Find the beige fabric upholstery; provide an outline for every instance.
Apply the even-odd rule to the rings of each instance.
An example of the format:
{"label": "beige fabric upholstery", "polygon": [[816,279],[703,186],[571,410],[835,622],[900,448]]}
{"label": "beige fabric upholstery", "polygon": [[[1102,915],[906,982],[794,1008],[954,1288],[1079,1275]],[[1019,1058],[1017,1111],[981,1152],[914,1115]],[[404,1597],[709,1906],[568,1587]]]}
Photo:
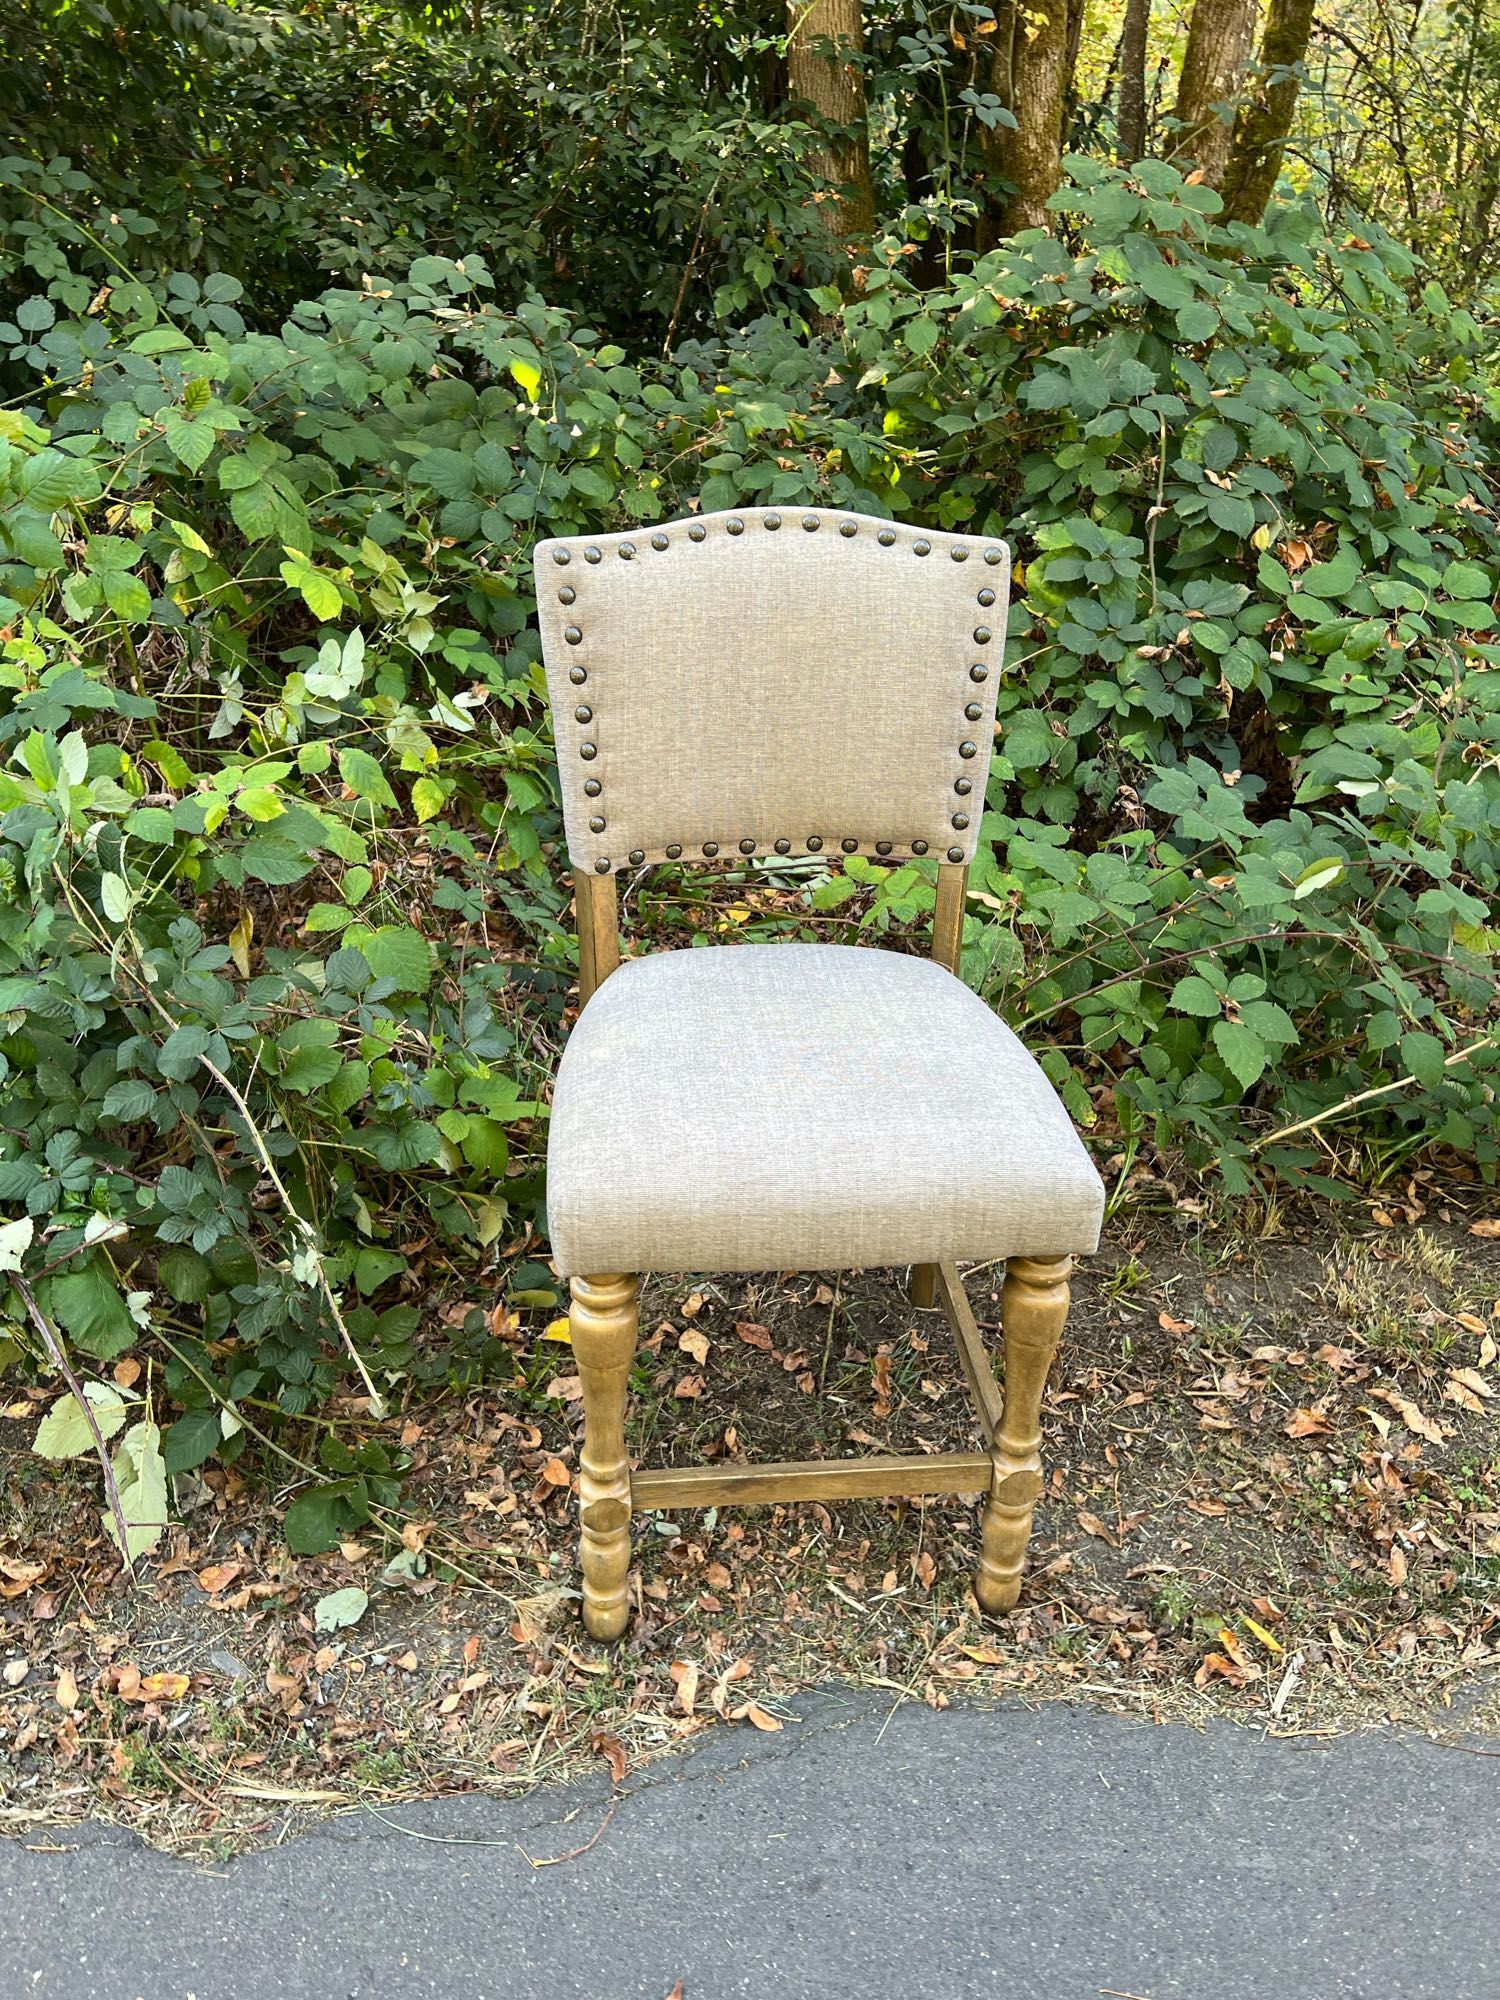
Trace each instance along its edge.
{"label": "beige fabric upholstery", "polygon": [[548,1218],[558,1267],[567,1275],[646,1270],[821,1269],[1089,1252],[1097,1246],[1105,1191],[1050,1083],[1011,1031],[950,972],[931,962],[877,949],[791,943],[698,948],[627,961],[589,1001],[567,1044],[557,1079],[548,1152]]}
{"label": "beige fabric upholstery", "polygon": [[975,851],[991,751],[1008,600],[1009,551],[998,539],[946,534],[828,510],[788,508],[721,513],[598,538],[543,541],[534,552],[538,606],[561,776],[568,851],[574,867],[604,873],[645,862],[741,852],[912,853],[967,862]]}

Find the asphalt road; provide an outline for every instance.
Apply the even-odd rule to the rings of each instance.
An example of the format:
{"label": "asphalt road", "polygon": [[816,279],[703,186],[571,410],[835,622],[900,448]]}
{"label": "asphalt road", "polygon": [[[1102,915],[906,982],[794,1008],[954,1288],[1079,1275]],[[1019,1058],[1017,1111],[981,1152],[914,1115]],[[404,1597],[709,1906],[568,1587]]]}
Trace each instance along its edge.
{"label": "asphalt road", "polygon": [[580,1858],[537,1870],[529,1863],[578,1848],[600,1824],[607,1792],[597,1780],[507,1805],[471,1797],[340,1819],[283,1846],[206,1873],[105,1829],[65,1832],[62,1854],[0,1846],[0,1992],[6,2000],[646,2000],[665,2000],[680,1979],[684,2000],[964,1999],[992,1994],[1018,2000],[1497,2000],[1500,1978],[1500,1760],[1389,1732],[1290,1744],[1219,1724],[1205,1734],[1072,1708],[931,1711],[860,1697],[819,1696],[778,1736],[718,1728],[695,1751],[636,1774],[603,1838]]}

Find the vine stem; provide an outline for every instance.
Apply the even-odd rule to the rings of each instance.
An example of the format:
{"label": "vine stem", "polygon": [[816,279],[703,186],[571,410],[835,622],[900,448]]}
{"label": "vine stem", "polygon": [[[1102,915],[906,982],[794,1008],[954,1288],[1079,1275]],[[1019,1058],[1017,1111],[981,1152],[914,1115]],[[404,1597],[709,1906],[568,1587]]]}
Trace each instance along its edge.
{"label": "vine stem", "polygon": [[[1252,1143],[1250,1150],[1255,1151],[1317,1126],[1362,1104],[1400,1090],[1421,1080],[1409,1073],[1391,1082],[1360,1092],[1291,1125],[1282,1128]],[[1448,1069],[1497,1044],[1495,1035],[1487,1035],[1444,1058],[1443,1068]]]}
{"label": "vine stem", "polygon": [[107,1499],[115,1525],[123,1568],[134,1580],[134,1561],[130,1554],[129,1529],[107,1443],[98,1423],[92,1406],[59,1341],[41,1310],[27,1281],[19,1272],[10,1272],[10,1277],[55,1364],[63,1375],[84,1416],[100,1463]]}

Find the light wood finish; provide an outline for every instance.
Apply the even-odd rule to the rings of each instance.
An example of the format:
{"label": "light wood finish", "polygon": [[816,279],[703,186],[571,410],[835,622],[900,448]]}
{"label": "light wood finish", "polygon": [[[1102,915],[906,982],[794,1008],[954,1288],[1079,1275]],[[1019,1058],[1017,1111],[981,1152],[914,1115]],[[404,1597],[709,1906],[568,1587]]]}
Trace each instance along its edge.
{"label": "light wood finish", "polygon": [[629,1621],[628,1580],[630,1557],[631,1484],[624,1431],[628,1378],[636,1347],[638,1323],[638,1280],[634,1275],[612,1274],[572,1278],[569,1321],[572,1347],[582,1385],[585,1426],[579,1485],[584,1624],[593,1637],[606,1642],[620,1637]]}
{"label": "light wood finish", "polygon": [[600,876],[579,872],[574,875],[575,900],[580,972],[580,1007],[586,1004],[596,990],[620,964],[616,884],[613,875]]}
{"label": "light wood finish", "polygon": [[[1068,1310],[1070,1260],[1011,1260],[1001,1293],[1006,1360],[1004,1397],[955,1264],[924,1264],[912,1268],[911,1300],[919,1310],[941,1304],[952,1329],[967,1383],[988,1442],[988,1450],[779,1463],[630,1470],[623,1435],[627,1390],[637,1337],[638,1279],[625,1273],[572,1278],[570,1323],[573,1351],[582,1384],[585,1426],[580,1478],[584,1623],[601,1642],[619,1638],[629,1621],[630,1523],[634,1507],[655,1510],[851,1499],[984,1494],[982,1545],[976,1593],[985,1612],[1003,1612],[1017,1601],[1035,1501],[1041,1491],[1040,1410],[1044,1386]],[[582,1005],[620,964],[615,877],[575,875]],[[932,958],[959,973],[968,867],[938,866]]]}
{"label": "light wood finish", "polygon": [[933,1267],[942,1304],[954,1334],[956,1346],[975,1408],[987,1439],[994,1439],[1001,1419],[1002,1399],[989,1354],[971,1308],[957,1267],[950,1263]]}
{"label": "light wood finish", "polygon": [[1001,1302],[1005,1347],[1005,1385],[1003,1414],[994,1435],[992,1484],[981,1524],[981,1554],[975,1591],[981,1608],[992,1615],[1009,1609],[1017,1602],[1035,1502],[1042,1489],[1040,1413],[1045,1384],[1067,1315],[1072,1258],[1050,1260],[1012,1259],[1008,1266]]}
{"label": "light wood finish", "polygon": [[932,958],[957,975],[960,968],[968,869],[966,864],[939,864],[934,915]]}
{"label": "light wood finish", "polygon": [[760,1464],[670,1468],[636,1472],[630,1484],[635,1508],[669,1512],[678,1507],[740,1506],[785,1502],[986,1493],[992,1484],[992,1456],[983,1452],[951,1452]]}

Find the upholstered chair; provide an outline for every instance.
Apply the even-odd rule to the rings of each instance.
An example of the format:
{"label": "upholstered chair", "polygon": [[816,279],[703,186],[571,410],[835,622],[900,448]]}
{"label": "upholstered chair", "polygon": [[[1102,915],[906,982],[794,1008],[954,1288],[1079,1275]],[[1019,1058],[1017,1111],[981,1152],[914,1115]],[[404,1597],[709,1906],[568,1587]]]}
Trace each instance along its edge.
{"label": "upholstered chair", "polygon": [[[967,1494],[984,1497],[976,1598],[992,1614],[1015,1604],[1041,1475],[1039,1407],[1066,1313],[1072,1257],[1097,1247],[1104,1188],[1052,1087],[1013,1032],[958,978],[966,880],[982,816],[1006,626],[1010,555],[1002,542],[818,509],[747,509],[594,538],[546,540],[535,551],[535,576],[578,924],[582,1006],[557,1074],[548,1152],[548,1215],[557,1268],[571,1280],[571,1337],[586,1410],[580,1484],[584,1623],[598,1640],[616,1639],[628,1623],[632,1510],[868,1496]],[[631,1472],[623,1429],[641,1272],[827,1270],[911,1266],[914,1304],[944,1306],[985,1436],[981,1451]],[[925,860],[937,880],[932,960],[880,948],[797,942],[711,946],[620,960],[615,878],[653,865],[818,857],[830,866],[855,853],[878,861]],[[1003,1261],[1004,1397],[957,1273],[961,1260]]]}

